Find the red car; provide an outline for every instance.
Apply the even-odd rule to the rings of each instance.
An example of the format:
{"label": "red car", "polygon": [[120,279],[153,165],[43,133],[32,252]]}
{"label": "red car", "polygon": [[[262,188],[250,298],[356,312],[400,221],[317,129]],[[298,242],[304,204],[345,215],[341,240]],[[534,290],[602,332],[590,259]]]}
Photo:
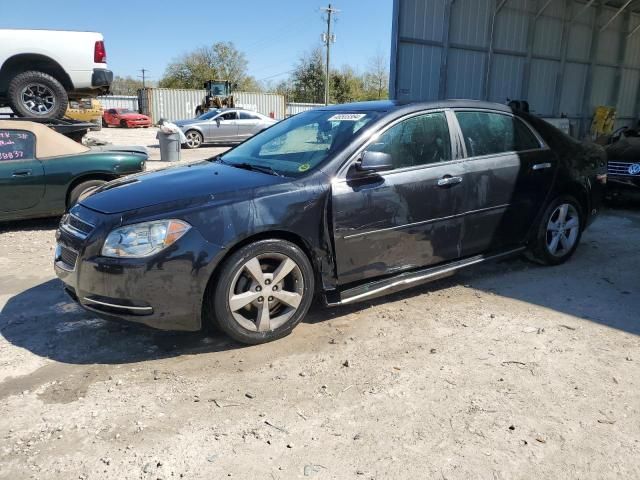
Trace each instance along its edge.
{"label": "red car", "polygon": [[102,119],[103,127],[114,126],[119,126],[123,128],[143,127],[147,128],[152,124],[150,117],[138,113],[132,110],[125,108],[117,108],[113,109],[104,110]]}

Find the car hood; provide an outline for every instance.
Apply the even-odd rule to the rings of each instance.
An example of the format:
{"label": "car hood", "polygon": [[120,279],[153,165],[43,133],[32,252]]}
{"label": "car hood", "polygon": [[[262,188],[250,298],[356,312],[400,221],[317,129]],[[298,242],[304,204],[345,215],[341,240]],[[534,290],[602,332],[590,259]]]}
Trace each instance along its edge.
{"label": "car hood", "polygon": [[231,195],[243,200],[247,199],[247,190],[268,186],[286,181],[284,178],[205,161],[205,162],[126,177],[108,183],[81,201],[82,205],[96,211],[107,214],[114,214],[164,204],[168,211],[184,205],[213,200],[222,195]]}
{"label": "car hood", "polygon": [[191,119],[187,120],[183,120],[172,122],[176,125],[180,127],[183,127],[196,124],[203,123],[204,121],[200,119]]}

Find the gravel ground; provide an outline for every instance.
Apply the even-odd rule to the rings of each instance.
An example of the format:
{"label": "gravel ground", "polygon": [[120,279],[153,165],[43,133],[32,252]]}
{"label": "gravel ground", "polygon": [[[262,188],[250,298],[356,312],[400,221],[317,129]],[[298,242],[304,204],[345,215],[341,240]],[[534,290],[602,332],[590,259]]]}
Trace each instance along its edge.
{"label": "gravel ground", "polygon": [[222,336],[167,333],[106,322],[78,308],[64,296],[51,268],[56,220],[19,222],[4,227],[0,234],[0,479],[171,479],[175,478],[356,479],[435,478],[439,479],[640,478],[640,257],[636,252],[640,239],[640,210],[606,211],[585,234],[573,260],[557,268],[543,268],[518,259],[476,267],[453,277],[378,300],[332,310],[317,306],[291,336],[270,344],[243,348]]}
{"label": "gravel ground", "polygon": [[[173,165],[173,163],[161,162],[160,158],[159,141],[155,138],[159,128],[154,127],[127,129],[112,127],[108,127],[98,131],[88,133],[88,138],[93,138],[118,145],[141,145],[147,147],[149,154],[149,160],[147,164],[147,169],[151,170]],[[192,150],[183,148],[181,151],[181,164],[197,161],[217,155],[227,150],[229,145],[213,145],[209,144],[204,147]]]}

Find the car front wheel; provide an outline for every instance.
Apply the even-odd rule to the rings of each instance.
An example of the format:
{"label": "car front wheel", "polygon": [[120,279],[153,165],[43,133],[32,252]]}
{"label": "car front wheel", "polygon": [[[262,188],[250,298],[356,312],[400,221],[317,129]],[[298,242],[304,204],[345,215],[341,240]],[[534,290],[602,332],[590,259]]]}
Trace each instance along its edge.
{"label": "car front wheel", "polygon": [[537,227],[534,238],[529,247],[528,256],[533,260],[545,265],[557,265],[563,263],[571,257],[577,248],[581,237],[583,222],[581,205],[571,196],[566,195],[558,197],[548,205]]}
{"label": "car front wheel", "polygon": [[83,196],[87,194],[91,191],[101,186],[107,182],[104,180],[89,180],[79,184],[73,188],[70,192],[68,196],[68,201],[67,208],[69,209],[77,203]]}
{"label": "car front wheel", "polygon": [[195,149],[200,147],[203,142],[203,135],[193,129],[185,134],[186,138],[185,146],[190,149]]}
{"label": "car front wheel", "polygon": [[207,316],[222,330],[235,340],[248,344],[256,344],[268,342],[288,335],[306,314],[312,302],[314,290],[314,275],[312,267],[305,253],[293,243],[282,240],[262,240],[242,248],[233,254],[224,264],[218,277],[214,292],[205,297]]}

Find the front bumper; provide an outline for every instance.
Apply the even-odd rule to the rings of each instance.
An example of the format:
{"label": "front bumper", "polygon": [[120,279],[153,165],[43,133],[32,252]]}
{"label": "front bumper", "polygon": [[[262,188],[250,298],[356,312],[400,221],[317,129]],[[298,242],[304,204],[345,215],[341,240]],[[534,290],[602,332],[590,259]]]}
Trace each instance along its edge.
{"label": "front bumper", "polygon": [[113,81],[113,71],[106,69],[94,69],[92,76],[92,87],[97,88],[106,87],[106,88],[110,87]]}
{"label": "front bumper", "polygon": [[[151,257],[139,259],[125,259],[102,257],[100,252],[104,239],[113,226],[97,227],[83,239],[84,234],[72,228],[61,226],[56,233],[58,244],[54,261],[54,268],[57,275],[64,284],[65,291],[85,309],[103,318],[122,320],[143,324],[157,329],[168,330],[196,331],[201,328],[202,301],[208,280],[224,249],[207,242],[193,227],[184,237],[167,249]],[[71,210],[76,215],[84,213],[80,205]],[[91,219],[79,216],[82,220],[89,223]]]}
{"label": "front bumper", "polygon": [[126,120],[127,125],[130,127],[147,127],[151,126],[151,121],[149,120]]}

